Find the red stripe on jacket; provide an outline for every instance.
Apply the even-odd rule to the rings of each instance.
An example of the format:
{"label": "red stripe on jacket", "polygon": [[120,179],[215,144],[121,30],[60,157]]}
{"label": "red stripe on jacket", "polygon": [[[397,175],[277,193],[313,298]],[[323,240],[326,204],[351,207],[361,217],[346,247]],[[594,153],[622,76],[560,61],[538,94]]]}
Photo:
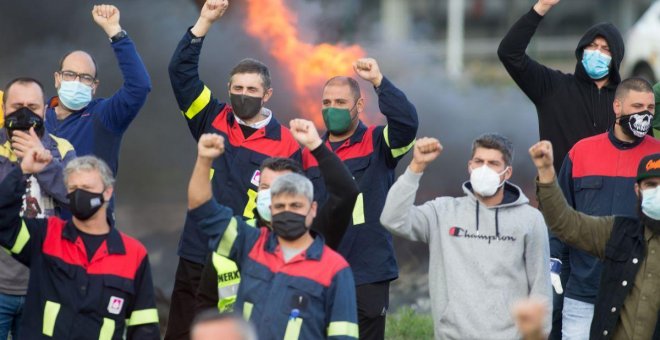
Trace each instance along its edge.
{"label": "red stripe on jacket", "polygon": [[138,241],[120,232],[126,253],[127,254],[107,254],[107,245],[105,240],[97,250],[94,257],[91,262],[88,261],[84,244],[80,236],[78,236],[74,244],[62,236],[62,234],[67,222],[57,218],[52,217],[48,219],[48,228],[42,248],[43,253],[59,259],[68,264],[80,267],[86,270],[87,274],[114,275],[129,279],[134,280],[137,270],[147,253],[143,245]]}
{"label": "red stripe on jacket", "polygon": [[[333,152],[343,161],[370,156],[374,152],[373,133],[376,126],[369,126],[365,132],[361,140],[350,145],[350,137],[338,148]],[[307,170],[310,168],[319,166],[317,160],[312,156],[310,151],[306,148],[302,151],[303,169]],[[326,140],[325,144],[328,149],[333,150],[329,140]]]}
{"label": "red stripe on jacket", "polygon": [[[608,133],[604,133],[580,140],[569,152],[569,157],[572,163],[572,177],[577,178],[589,176],[628,177],[636,177],[639,161],[645,156],[651,154],[660,152],[660,142],[654,138],[649,136],[645,136],[643,141],[635,147],[626,150],[622,150],[615,147],[609,139]],[[576,163],[576,157],[580,160]],[[618,159],[614,163],[612,159]]]}
{"label": "red stripe on jacket", "polygon": [[338,272],[349,266],[348,263],[341,256],[324,245],[320,260],[305,260],[296,262],[297,257],[305,257],[306,250],[291,259],[289,263],[285,263],[282,253],[279,246],[274,253],[267,252],[266,247],[270,234],[267,228],[261,228],[259,238],[250,251],[249,258],[260,264],[265,265],[272,273],[283,273],[292,276],[306,278],[320,284],[325,287],[329,287],[333,279]]}

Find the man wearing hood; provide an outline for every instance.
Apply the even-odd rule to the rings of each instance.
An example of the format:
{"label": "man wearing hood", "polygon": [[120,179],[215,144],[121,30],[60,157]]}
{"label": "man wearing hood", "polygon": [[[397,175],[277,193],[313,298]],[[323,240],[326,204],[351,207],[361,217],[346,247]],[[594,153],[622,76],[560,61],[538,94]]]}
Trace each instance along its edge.
{"label": "man wearing hood", "polygon": [[[616,117],[613,130],[584,139],[575,144],[566,157],[558,177],[559,184],[569,204],[577,211],[594,216],[637,216],[637,200],[633,187],[638,162],[644,157],[660,151],[660,142],[647,134],[655,111],[655,103],[651,84],[641,78],[630,78],[623,81],[618,85],[613,105]],[[594,303],[598,293],[602,266],[599,259],[575,247],[568,246],[570,271],[565,290],[562,315],[562,334],[564,339],[587,339],[594,311]],[[557,237],[556,242],[551,241],[551,255],[554,259],[562,252],[561,242]]]}
{"label": "man wearing hood", "polygon": [[596,217],[577,212],[567,204],[557,183],[553,166],[553,155],[552,144],[547,141],[541,141],[530,148],[529,152],[538,171],[537,188],[537,197],[544,217],[550,230],[568,244],[587,252],[603,260],[603,267],[600,284],[601,288],[596,299],[593,319],[589,339],[660,339],[660,296],[658,290],[660,280],[660,152],[645,157],[639,162],[633,187],[637,198],[637,217],[610,216],[604,217]]}
{"label": "man wearing hood", "polygon": [[[520,337],[509,311],[515,301],[532,296],[540,296],[549,300],[551,296],[550,274],[547,265],[549,250],[547,229],[540,212],[529,205],[527,199],[520,188],[508,182],[512,174],[513,149],[509,140],[498,134],[485,134],[473,141],[471,158],[468,163],[469,180],[463,184],[464,197],[440,197],[418,206],[413,205],[423,171],[443,150],[437,139],[423,137],[417,141],[413,153],[413,159],[404,174],[400,176],[389,191],[380,221],[392,233],[411,240],[428,243],[430,252],[429,281],[435,339],[512,339]],[[550,330],[550,316],[544,322],[545,335]]]}
{"label": "man wearing hood", "polygon": [[[520,18],[511,28],[501,42],[498,51],[498,56],[511,77],[536,106],[540,138],[550,140],[555,147],[555,171],[559,172],[564,158],[568,151],[581,139],[604,132],[611,128],[615,118],[612,105],[616,88],[620,81],[619,68],[624,55],[624,44],[621,34],[615,26],[609,23],[600,23],[588,29],[578,43],[575,53],[577,61],[574,74],[567,74],[547,67],[532,59],[526,52],[531,39],[543,18],[560,0],[538,0],[531,10]],[[551,338],[556,339],[560,337],[561,323],[561,295],[556,295],[553,317],[554,322]],[[554,263],[567,262],[567,250],[563,252]],[[562,279],[566,278],[570,269],[565,263],[562,274]],[[558,293],[562,293],[558,280],[555,284]],[[550,244],[556,244],[557,240],[552,240]],[[554,266],[557,271],[562,270]]]}
{"label": "man wearing hood", "polygon": [[527,47],[538,26],[545,15],[560,0],[539,0],[528,13],[521,17],[511,28],[498,47],[498,56],[508,72],[516,83],[536,106],[538,116],[540,138],[549,140],[553,143],[556,153],[555,170],[559,172],[564,156],[578,140],[606,131],[614,122],[614,114],[612,104],[616,87],[620,82],[619,67],[624,55],[624,44],[620,33],[616,27],[609,23],[602,23],[589,28],[579,42],[575,52],[577,63],[573,74],[566,74],[540,64],[525,53]]}

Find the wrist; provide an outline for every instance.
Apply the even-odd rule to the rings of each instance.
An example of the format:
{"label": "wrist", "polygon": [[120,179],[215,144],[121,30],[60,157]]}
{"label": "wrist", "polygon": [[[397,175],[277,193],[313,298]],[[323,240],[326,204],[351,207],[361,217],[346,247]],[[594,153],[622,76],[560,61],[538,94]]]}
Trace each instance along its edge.
{"label": "wrist", "polygon": [[414,173],[415,173],[419,174],[424,172],[426,167],[426,164],[422,163],[417,163],[419,162],[412,161],[409,166],[409,169]]}
{"label": "wrist", "polygon": [[205,36],[208,32],[212,24],[212,22],[207,19],[200,17],[190,31],[196,37],[200,38]]}
{"label": "wrist", "polygon": [[197,161],[197,165],[205,167],[211,168],[214,160],[214,158],[206,157],[202,156],[198,156]]}
{"label": "wrist", "polygon": [[550,10],[552,6],[542,4],[539,2],[537,2],[533,7],[534,11],[541,16],[544,16]]}
{"label": "wrist", "polygon": [[383,76],[381,73],[376,79],[372,80],[372,83],[375,88],[378,88],[382,84]]}
{"label": "wrist", "polygon": [[122,32],[122,29],[120,25],[118,24],[116,25],[109,26],[107,27],[103,27],[103,28],[105,32],[108,36],[108,38],[112,39],[114,36]]}
{"label": "wrist", "polygon": [[310,151],[316,150],[322,143],[322,141],[323,140],[319,139],[305,145]]}
{"label": "wrist", "polygon": [[545,184],[551,183],[554,181],[555,173],[554,169],[551,165],[550,167],[543,168],[539,168],[538,170],[538,174],[539,182]]}

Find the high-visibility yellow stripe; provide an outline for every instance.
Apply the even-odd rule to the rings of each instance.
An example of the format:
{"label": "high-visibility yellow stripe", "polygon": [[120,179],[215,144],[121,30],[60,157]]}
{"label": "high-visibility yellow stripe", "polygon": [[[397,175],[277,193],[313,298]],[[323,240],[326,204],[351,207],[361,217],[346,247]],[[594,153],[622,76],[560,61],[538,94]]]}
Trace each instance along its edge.
{"label": "high-visibility yellow stripe", "polygon": [[256,218],[251,218],[253,219],[250,219],[246,221],[245,221],[247,225],[248,225],[252,227],[257,227],[257,222]]}
{"label": "high-visibility yellow stripe", "polygon": [[47,336],[52,337],[53,335],[55,325],[56,321],[61,305],[57,303],[50,301],[46,301],[44,312],[43,320],[42,333]]}
{"label": "high-visibility yellow stripe", "polygon": [[22,223],[21,228],[15,242],[14,241],[14,245],[11,249],[11,252],[15,254],[19,254],[23,249],[29,240],[30,239],[30,235],[27,227],[24,220],[21,220]]}
{"label": "high-visibility yellow stripe", "polygon": [[249,302],[246,301],[244,304],[243,312],[243,316],[246,321],[249,321],[252,313],[253,308],[253,304]]}
{"label": "high-visibility yellow stripe", "polygon": [[[4,120],[4,114],[1,104],[0,107],[0,128],[4,127],[3,126]],[[0,102],[2,102],[3,98],[3,91],[0,91]]]}
{"label": "high-visibility yellow stripe", "polygon": [[245,218],[250,219],[254,218],[254,210],[256,207],[256,205],[257,191],[250,189],[249,188],[247,192],[248,200],[244,210],[243,215]]}
{"label": "high-visibility yellow stripe", "polygon": [[158,317],[158,313],[156,308],[150,308],[152,309],[134,310],[131,314],[130,319],[127,320],[127,326],[134,326],[146,324],[151,323],[158,323],[159,319]]}
{"label": "high-visibility yellow stripe", "polygon": [[288,322],[284,337],[283,339],[286,340],[297,340],[299,337],[303,321],[303,319],[299,317],[295,317],[297,318],[290,318]]}
{"label": "high-visibility yellow stripe", "polygon": [[68,152],[74,151],[74,147],[71,145],[69,141],[63,138],[60,138],[55,136],[51,134],[49,134],[51,138],[55,141],[59,152],[63,160]]}
{"label": "high-visibility yellow stripe", "polygon": [[357,324],[351,322],[342,321],[338,322],[331,322],[327,330],[327,337],[336,336],[343,336],[352,337],[357,339],[359,336],[359,329]]}
{"label": "high-visibility yellow stripe", "polygon": [[191,105],[184,114],[188,119],[192,119],[203,109],[209,104],[211,97],[211,92],[208,87],[204,86],[204,88],[197,98],[193,101]]}
{"label": "high-visibility yellow stripe", "polygon": [[228,258],[221,256],[216,253],[212,253],[212,262],[217,274],[218,292],[218,310],[221,312],[227,312],[232,310],[237,297],[237,292],[240,281],[240,275],[236,263]]}
{"label": "high-visibility yellow stripe", "polygon": [[354,208],[352,215],[353,221],[353,225],[356,225],[365,223],[365,221],[363,195],[364,194],[360,193],[357,198],[355,203]]}
{"label": "high-visibility yellow stripe", "polygon": [[0,157],[3,157],[7,159],[11,162],[17,162],[17,157],[13,151],[12,151],[10,142],[8,141],[1,145],[0,148]]}
{"label": "high-visibility yellow stripe", "polygon": [[216,171],[212,168],[210,169],[209,180],[212,180],[214,175],[214,171]]}
{"label": "high-visibility yellow stripe", "polygon": [[415,140],[414,140],[409,144],[405,146],[398,148],[392,149],[390,145],[389,136],[389,132],[388,125],[385,127],[383,132],[385,141],[387,146],[390,147],[392,155],[395,158],[402,156],[410,150],[413,146],[415,142]]}
{"label": "high-visibility yellow stripe", "polygon": [[216,251],[220,256],[228,257],[235,240],[237,236],[237,222],[235,218],[231,218],[228,226],[222,238]]}
{"label": "high-visibility yellow stripe", "polygon": [[115,330],[115,321],[111,319],[107,318],[103,318],[103,323],[100,332],[99,336],[99,340],[112,340]]}

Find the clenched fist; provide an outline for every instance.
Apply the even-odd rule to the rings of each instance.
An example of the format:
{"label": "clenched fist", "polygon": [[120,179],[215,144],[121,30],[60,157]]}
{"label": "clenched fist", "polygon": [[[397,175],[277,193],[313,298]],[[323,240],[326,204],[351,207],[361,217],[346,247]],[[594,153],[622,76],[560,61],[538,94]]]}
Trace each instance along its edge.
{"label": "clenched fist", "polygon": [[40,172],[51,162],[53,157],[50,152],[42,146],[31,148],[25,152],[24,156],[21,160],[20,166],[23,173],[26,174],[35,174]]}
{"label": "clenched fist", "polygon": [[529,153],[532,159],[532,160],[538,171],[539,179],[540,183],[549,183],[553,181],[555,173],[554,171],[553,164],[554,159],[552,145],[549,141],[544,140],[535,144],[529,149]]}
{"label": "clenched fist", "polygon": [[413,153],[413,158],[409,167],[411,171],[418,173],[422,173],[428,165],[440,155],[443,149],[443,148],[438,139],[426,137],[422,137],[415,142]]}
{"label": "clenched fist", "polygon": [[376,60],[372,58],[363,58],[359,59],[353,63],[353,68],[356,73],[363,79],[368,81],[372,83],[374,87],[378,87],[381,84],[383,77]]}
{"label": "clenched fist", "polygon": [[212,160],[222,155],[225,151],[224,138],[220,135],[210,133],[208,134],[203,134],[200,138],[198,144],[198,158],[200,158],[208,160]]}
{"label": "clenched fist", "polygon": [[547,336],[543,332],[544,320],[549,311],[549,304],[545,299],[538,297],[533,297],[519,301],[513,307],[512,312],[516,325],[522,336],[523,340],[528,340],[547,339]]}
{"label": "clenched fist", "polygon": [[229,5],[229,0],[207,0],[202,7],[199,18],[196,23],[191,29],[192,34],[198,37],[205,36],[208,32],[213,22],[217,21],[221,17],[223,16]]}
{"label": "clenched fist", "polygon": [[322,140],[318,133],[312,121],[301,119],[294,119],[289,122],[291,132],[293,136],[298,142],[306,147],[310,150],[314,150],[322,144]]}
{"label": "clenched fist", "polygon": [[118,8],[113,5],[101,4],[103,5],[95,5],[92,10],[92,16],[96,24],[100,26],[104,30],[108,37],[112,37],[122,31],[119,21],[120,21],[120,12]]}

